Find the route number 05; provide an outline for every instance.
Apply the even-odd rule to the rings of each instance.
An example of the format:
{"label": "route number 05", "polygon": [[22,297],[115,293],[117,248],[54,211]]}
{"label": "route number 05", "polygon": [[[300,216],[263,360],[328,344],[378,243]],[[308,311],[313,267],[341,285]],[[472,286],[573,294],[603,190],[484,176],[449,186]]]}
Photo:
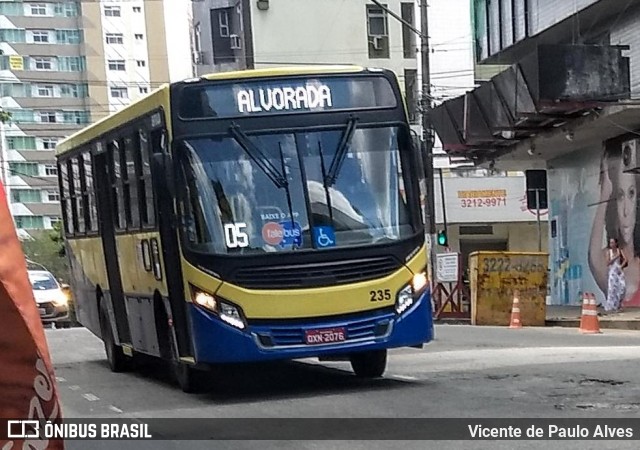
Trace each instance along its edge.
{"label": "route number 05", "polygon": [[235,223],[231,224],[225,224],[224,229],[226,245],[229,248],[243,248],[249,246],[249,238],[246,232],[242,231],[248,226],[244,223]]}

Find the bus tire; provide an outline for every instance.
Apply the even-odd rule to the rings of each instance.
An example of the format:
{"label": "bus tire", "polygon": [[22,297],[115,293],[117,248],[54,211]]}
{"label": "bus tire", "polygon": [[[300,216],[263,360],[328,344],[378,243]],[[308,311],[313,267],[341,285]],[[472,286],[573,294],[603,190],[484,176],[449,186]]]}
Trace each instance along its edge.
{"label": "bus tire", "polygon": [[105,351],[110,368],[112,372],[123,372],[129,370],[131,366],[131,362],[123,352],[122,348],[115,343],[115,339],[111,328],[105,303],[102,301],[99,308],[100,326],[102,339],[105,347]]}
{"label": "bus tire", "polygon": [[357,353],[350,355],[350,362],[353,370],[356,376],[362,378],[374,378],[381,377],[386,368],[387,360],[387,350],[376,350],[374,351],[370,351]]}
{"label": "bus tire", "polygon": [[204,387],[204,374],[202,371],[195,369],[190,365],[181,362],[173,361],[172,363],[172,370],[174,378],[183,392],[188,393],[197,393],[202,391]]}

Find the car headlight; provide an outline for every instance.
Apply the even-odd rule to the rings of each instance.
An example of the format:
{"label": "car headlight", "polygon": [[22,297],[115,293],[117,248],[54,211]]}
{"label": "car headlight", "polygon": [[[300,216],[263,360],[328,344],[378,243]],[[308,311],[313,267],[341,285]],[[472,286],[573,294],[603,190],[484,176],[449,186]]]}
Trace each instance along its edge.
{"label": "car headlight", "polygon": [[397,295],[395,307],[397,313],[402,314],[413,305],[416,300],[428,285],[428,280],[426,275],[423,271],[414,275],[412,281],[402,288]]}
{"label": "car headlight", "polygon": [[68,304],[69,298],[63,293],[61,292],[55,296],[52,300],[53,304],[58,307],[67,306]]}
{"label": "car headlight", "polygon": [[228,302],[222,299],[217,298],[211,294],[192,286],[192,299],[195,304],[217,315],[224,322],[238,329],[246,329],[246,323],[239,307]]}

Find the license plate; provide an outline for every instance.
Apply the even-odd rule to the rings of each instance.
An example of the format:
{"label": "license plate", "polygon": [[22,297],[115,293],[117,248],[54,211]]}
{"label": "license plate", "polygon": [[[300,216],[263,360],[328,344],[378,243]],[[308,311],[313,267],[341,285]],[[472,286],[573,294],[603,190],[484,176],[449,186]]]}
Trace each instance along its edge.
{"label": "license plate", "polygon": [[313,330],[305,330],[305,341],[307,345],[323,344],[341,342],[346,340],[346,335],[345,328],[340,327],[340,328],[317,329]]}
{"label": "license plate", "polygon": [[41,316],[46,315],[46,309],[42,308],[38,308],[39,313]]}

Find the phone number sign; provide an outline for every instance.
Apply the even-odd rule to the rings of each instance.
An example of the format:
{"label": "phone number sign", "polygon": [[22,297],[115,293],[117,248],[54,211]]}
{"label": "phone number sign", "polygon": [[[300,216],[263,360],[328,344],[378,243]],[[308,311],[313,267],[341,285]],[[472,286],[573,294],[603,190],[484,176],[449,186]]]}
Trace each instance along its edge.
{"label": "phone number sign", "polygon": [[460,200],[461,207],[466,208],[484,208],[507,207],[507,193],[506,189],[488,189],[486,190],[461,190],[457,192],[458,199]]}

